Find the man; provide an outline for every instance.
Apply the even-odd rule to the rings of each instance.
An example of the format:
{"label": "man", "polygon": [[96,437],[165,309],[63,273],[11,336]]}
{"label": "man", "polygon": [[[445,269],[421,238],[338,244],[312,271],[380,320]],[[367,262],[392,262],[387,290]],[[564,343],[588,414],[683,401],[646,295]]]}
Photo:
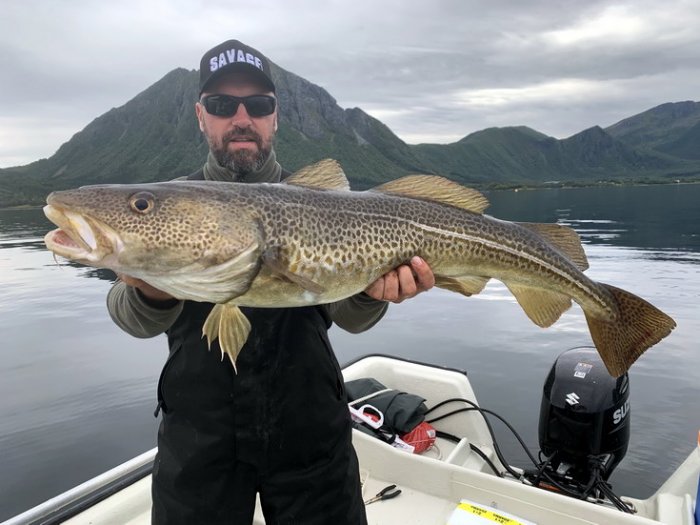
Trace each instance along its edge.
{"label": "man", "polygon": [[[341,372],[326,335],[332,322],[353,333],[369,329],[384,315],[388,301],[399,302],[433,286],[433,273],[424,261],[416,259],[381,278],[361,294],[330,305],[280,309],[241,308],[253,327],[237,361],[237,375],[228,361],[222,362],[219,348],[208,349],[202,336],[202,325],[213,305],[176,299],[138,279],[123,275],[110,291],[107,302],[112,319],[127,332],[141,338],[166,332],[171,350],[158,383],[159,410],[163,413],[153,474],[153,522],[159,524],[251,524],[258,492],[267,524],[358,524],[367,523],[360,489],[357,459],[351,444],[351,429]],[[272,142],[279,123],[275,92],[268,60],[258,51],[232,39],[208,51],[202,58],[200,72],[200,100],[194,105],[199,125],[209,144],[210,152],[203,168],[187,178],[221,181],[280,182],[287,174],[277,162]]]}

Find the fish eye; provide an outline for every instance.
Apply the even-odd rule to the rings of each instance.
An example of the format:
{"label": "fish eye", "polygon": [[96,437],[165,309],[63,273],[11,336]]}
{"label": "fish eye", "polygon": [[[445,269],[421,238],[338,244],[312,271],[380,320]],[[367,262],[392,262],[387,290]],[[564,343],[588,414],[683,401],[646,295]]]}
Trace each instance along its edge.
{"label": "fish eye", "polygon": [[151,211],[154,207],[155,199],[154,195],[148,192],[140,192],[133,195],[130,199],[130,205],[133,211],[140,213],[147,213]]}

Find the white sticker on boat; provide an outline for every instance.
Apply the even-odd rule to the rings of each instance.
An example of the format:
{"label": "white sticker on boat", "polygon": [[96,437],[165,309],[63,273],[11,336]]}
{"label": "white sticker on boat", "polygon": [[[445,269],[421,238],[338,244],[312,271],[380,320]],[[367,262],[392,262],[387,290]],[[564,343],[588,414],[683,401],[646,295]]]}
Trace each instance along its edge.
{"label": "white sticker on boat", "polygon": [[578,363],[574,371],[574,377],[581,378],[585,378],[592,368],[593,365],[586,363]]}

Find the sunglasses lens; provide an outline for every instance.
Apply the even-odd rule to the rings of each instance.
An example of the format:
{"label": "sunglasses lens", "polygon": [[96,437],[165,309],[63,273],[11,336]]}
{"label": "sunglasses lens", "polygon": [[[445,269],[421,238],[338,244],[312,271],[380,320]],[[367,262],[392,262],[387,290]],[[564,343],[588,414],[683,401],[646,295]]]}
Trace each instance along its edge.
{"label": "sunglasses lens", "polygon": [[243,99],[246,110],[251,117],[261,117],[269,115],[273,113],[275,109],[275,98],[267,95],[253,95],[255,96],[250,96]]}
{"label": "sunglasses lens", "polygon": [[261,117],[269,115],[275,111],[276,101],[275,97],[264,95],[254,95],[246,97],[238,97],[226,95],[209,95],[200,100],[209,114],[221,117],[230,117],[236,114],[240,103],[243,103],[248,114],[252,117]]}
{"label": "sunglasses lens", "polygon": [[237,97],[230,97],[223,95],[212,95],[203,98],[202,103],[209,114],[222,117],[231,116],[235,114],[238,108],[240,101]]}

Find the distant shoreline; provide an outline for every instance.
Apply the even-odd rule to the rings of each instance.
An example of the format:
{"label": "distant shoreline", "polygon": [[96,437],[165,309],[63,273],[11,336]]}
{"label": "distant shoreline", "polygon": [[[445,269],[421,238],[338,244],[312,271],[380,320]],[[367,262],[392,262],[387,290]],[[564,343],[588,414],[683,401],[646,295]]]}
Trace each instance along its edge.
{"label": "distant shoreline", "polygon": [[623,182],[615,181],[610,181],[591,183],[572,184],[571,181],[547,183],[538,185],[515,185],[509,186],[504,184],[497,187],[484,187],[478,188],[482,191],[520,191],[550,189],[577,189],[597,187],[621,187],[644,186],[690,185],[691,184],[700,184],[700,179],[696,180],[676,180],[672,182],[636,181]]}

